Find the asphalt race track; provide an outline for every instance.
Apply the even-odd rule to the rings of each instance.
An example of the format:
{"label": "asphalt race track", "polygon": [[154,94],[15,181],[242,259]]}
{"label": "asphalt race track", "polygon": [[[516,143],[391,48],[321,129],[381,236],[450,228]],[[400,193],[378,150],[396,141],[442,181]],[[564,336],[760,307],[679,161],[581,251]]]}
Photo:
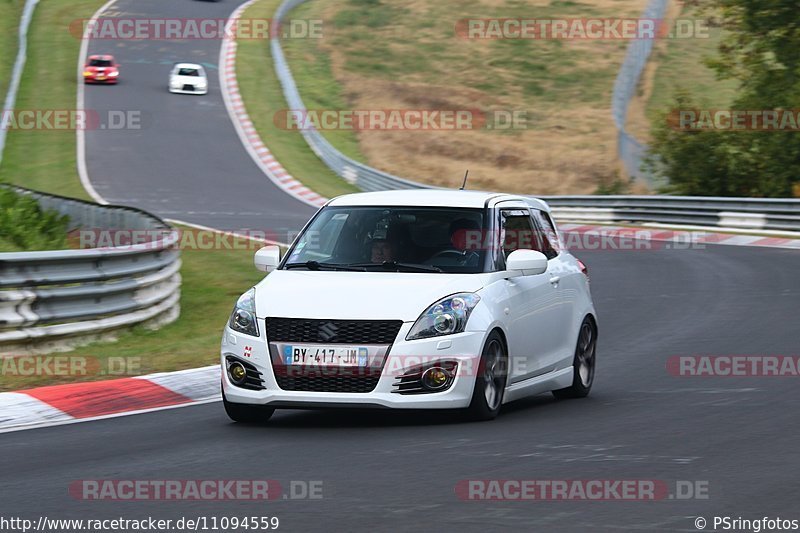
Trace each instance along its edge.
{"label": "asphalt race track", "polygon": [[[282,529],[291,531],[374,530],[408,531],[421,529],[477,531],[511,527],[526,531],[694,531],[694,516],[797,517],[797,471],[798,416],[792,405],[798,396],[796,377],[714,378],[672,376],[664,368],[670,355],[797,354],[798,331],[790,325],[800,305],[800,288],[796,279],[800,261],[798,252],[709,245],[708,249],[580,252],[589,265],[601,329],[596,385],[589,399],[557,402],[548,394],[506,406],[499,419],[488,423],[459,423],[449,413],[335,412],[279,411],[264,427],[231,424],[218,403],[87,423],[6,434],[0,439],[2,506],[20,516],[79,517],[176,518],[189,515],[278,515]],[[67,492],[70,482],[83,479],[277,479],[286,487],[290,481],[323,481],[323,500],[266,502],[107,502],[74,500]],[[708,500],[599,502],[461,501],[455,494],[455,484],[464,479],[636,479],[708,481]]]}
{"label": "asphalt race track", "polygon": [[[86,163],[91,182],[99,194],[111,203],[140,207],[160,216],[230,230],[260,230],[279,235],[298,230],[314,212],[315,208],[289,197],[263,174],[242,145],[225,108],[218,80],[219,40],[195,39],[178,41],[154,40],[124,41],[108,39],[92,39],[88,47],[89,54],[112,53],[121,65],[120,81],[117,86],[91,85],[85,88],[85,108],[106,117],[108,112],[132,112],[140,117],[140,129],[100,128],[86,132]],[[162,19],[211,18],[226,19],[238,4],[231,2],[200,2],[188,0],[119,0],[102,17]],[[204,65],[209,79],[209,93],[203,96],[168,93],[169,71],[175,62],[192,62]]]}
{"label": "asphalt race track", "polygon": [[[665,367],[669,357],[685,355],[798,355],[797,311],[800,307],[800,251],[708,245],[704,248],[575,251],[589,266],[600,325],[597,377],[589,399],[557,402],[549,394],[507,405],[497,421],[465,424],[448,412],[279,411],[267,425],[252,426],[232,424],[217,403],[1,435],[0,446],[3,514],[31,518],[147,518],[277,516],[286,531],[482,531],[506,528],[528,531],[695,531],[695,517],[798,517],[797,443],[800,439],[797,378],[708,378],[671,376]],[[299,227],[314,210],[283,194],[260,172],[241,145],[222,103],[217,78],[218,41],[91,43],[90,53],[112,52],[122,65],[122,81],[118,87],[87,87],[87,109],[143,109],[143,130],[87,132],[88,170],[95,188],[110,202],[136,205],[161,215],[225,229]],[[627,479],[708,482],[708,499],[609,502],[461,501],[454,490],[459,481],[470,479]],[[147,480],[276,479],[286,488],[293,481],[322,481],[322,498],[263,502],[81,501],[68,494],[70,483],[87,479]],[[113,13],[134,17],[226,17],[236,5],[231,2],[121,0]],[[166,88],[169,66],[179,60],[205,63],[211,88],[208,96],[170,95]]]}

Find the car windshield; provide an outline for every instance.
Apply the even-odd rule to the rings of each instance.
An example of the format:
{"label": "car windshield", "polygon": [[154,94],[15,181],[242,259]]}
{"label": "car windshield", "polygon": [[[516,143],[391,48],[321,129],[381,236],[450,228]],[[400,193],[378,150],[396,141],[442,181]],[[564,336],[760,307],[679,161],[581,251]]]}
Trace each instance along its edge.
{"label": "car windshield", "polygon": [[291,249],[284,265],[285,269],[348,271],[365,271],[473,273],[485,272],[487,247],[482,245],[481,235],[485,235],[485,218],[483,209],[417,207],[326,207],[316,216]]}
{"label": "car windshield", "polygon": [[178,72],[178,75],[183,76],[196,76],[194,77],[200,76],[200,72],[197,68],[193,68],[183,67],[185,68],[180,68]]}
{"label": "car windshield", "polygon": [[109,67],[113,65],[113,61],[106,59],[91,59],[89,62],[89,66],[96,67]]}

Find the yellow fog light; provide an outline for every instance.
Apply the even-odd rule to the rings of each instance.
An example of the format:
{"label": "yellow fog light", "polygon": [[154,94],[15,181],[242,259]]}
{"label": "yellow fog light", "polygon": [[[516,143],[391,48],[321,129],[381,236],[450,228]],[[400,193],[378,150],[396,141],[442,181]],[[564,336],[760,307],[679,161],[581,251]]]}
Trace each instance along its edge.
{"label": "yellow fog light", "polygon": [[247,375],[246,370],[242,363],[234,362],[230,366],[228,371],[232,381],[236,385],[241,385],[245,382]]}
{"label": "yellow fog light", "polygon": [[446,370],[440,367],[432,367],[425,371],[422,376],[422,383],[424,387],[430,390],[437,390],[441,389],[447,385],[453,375]]}

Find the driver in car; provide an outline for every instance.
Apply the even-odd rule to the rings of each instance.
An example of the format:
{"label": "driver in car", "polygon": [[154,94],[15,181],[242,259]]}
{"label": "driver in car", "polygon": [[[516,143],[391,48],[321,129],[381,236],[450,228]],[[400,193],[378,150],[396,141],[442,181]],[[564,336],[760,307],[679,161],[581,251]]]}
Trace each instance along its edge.
{"label": "driver in car", "polygon": [[481,232],[479,224],[475,221],[470,219],[462,218],[452,222],[449,229],[451,243],[456,251],[460,252],[465,255],[469,251],[474,251],[481,241]]}
{"label": "driver in car", "polygon": [[395,242],[390,239],[391,234],[387,234],[385,238],[372,240],[371,257],[371,262],[376,263],[390,262],[396,260],[396,250],[397,246]]}

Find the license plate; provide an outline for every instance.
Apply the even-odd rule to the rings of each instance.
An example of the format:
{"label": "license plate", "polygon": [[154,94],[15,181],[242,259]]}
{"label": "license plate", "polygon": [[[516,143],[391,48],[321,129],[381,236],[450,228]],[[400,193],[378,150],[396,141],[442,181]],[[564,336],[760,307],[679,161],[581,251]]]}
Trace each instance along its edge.
{"label": "license plate", "polygon": [[104,76],[97,76],[96,78],[97,80],[101,80],[101,81],[106,79],[106,77]]}
{"label": "license plate", "polygon": [[283,361],[286,366],[329,366],[352,367],[366,367],[368,363],[368,349],[364,347],[340,346],[318,346],[286,345],[283,349]]}

